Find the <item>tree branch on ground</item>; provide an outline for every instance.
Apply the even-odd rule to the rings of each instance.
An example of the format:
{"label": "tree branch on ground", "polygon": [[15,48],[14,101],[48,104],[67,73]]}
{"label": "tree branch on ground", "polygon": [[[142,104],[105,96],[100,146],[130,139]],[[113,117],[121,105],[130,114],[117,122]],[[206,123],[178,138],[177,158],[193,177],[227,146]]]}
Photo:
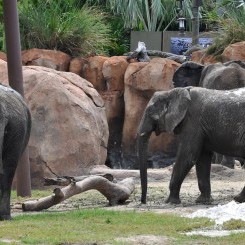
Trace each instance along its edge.
{"label": "tree branch on ground", "polygon": [[74,181],[67,186],[63,188],[58,188],[54,189],[53,194],[49,196],[36,200],[31,200],[27,201],[22,204],[22,211],[38,211],[42,210],[47,209],[77,194],[90,190],[94,189],[98,191],[106,197],[110,205],[122,204],[126,201],[133,192],[135,188],[135,182],[133,178],[127,178],[117,183],[110,182],[108,179],[101,176],[90,176],[78,182]]}

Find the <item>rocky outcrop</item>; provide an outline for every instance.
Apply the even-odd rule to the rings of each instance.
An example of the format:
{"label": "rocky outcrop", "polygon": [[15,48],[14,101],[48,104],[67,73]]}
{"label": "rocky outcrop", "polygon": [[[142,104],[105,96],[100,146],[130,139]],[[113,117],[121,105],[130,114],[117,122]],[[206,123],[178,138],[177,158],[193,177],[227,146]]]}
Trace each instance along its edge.
{"label": "rocky outcrop", "polygon": [[25,65],[30,65],[41,66],[51,68],[60,71],[67,71],[69,70],[69,66],[71,59],[71,57],[67,54],[60,51],[52,50],[38,49],[34,48],[28,50],[22,51],[22,63]]}
{"label": "rocky outcrop", "polygon": [[69,69],[69,71],[74,73],[80,76],[82,76],[82,71],[85,61],[86,60],[82,57],[77,57],[73,58],[70,62]]}
{"label": "rocky outcrop", "polygon": [[110,58],[109,57],[99,56],[93,56],[84,59],[84,62],[81,73],[81,76],[93,84],[94,88],[98,91],[105,91],[106,89],[106,82],[102,72],[103,65],[106,60]]}
{"label": "rocky outcrop", "polygon": [[103,63],[102,72],[104,78],[106,83],[106,91],[100,92],[101,95],[105,102],[105,106],[109,128],[108,155],[107,161],[107,165],[114,168],[120,168],[122,160],[121,157],[121,151],[122,133],[124,118],[124,75],[126,70],[128,66],[128,62],[126,61],[126,57],[122,57],[112,57],[108,59]]}
{"label": "rocky outcrop", "polygon": [[243,42],[238,42],[230,45],[226,48],[225,49],[222,54],[222,61],[225,62],[233,60],[240,60],[245,61],[245,41],[241,41]]}
{"label": "rocky outcrop", "polygon": [[[29,143],[29,148],[32,182],[33,186],[40,186],[43,177],[53,177],[53,173],[60,175],[66,175],[75,176],[85,174],[92,166],[97,165],[104,164],[107,156],[108,128],[104,104],[102,98],[89,82],[73,73],[61,72],[46,68],[34,66],[23,67],[25,97],[32,114],[32,126],[31,137]],[[0,74],[7,73],[6,63],[0,60]],[[6,83],[7,76],[3,76],[4,82]]]}
{"label": "rocky outcrop", "polygon": [[106,86],[108,91],[123,91],[124,89],[124,75],[128,66],[128,61],[127,63],[126,57],[120,56],[116,56],[108,59],[103,63],[102,72],[104,78],[106,82]]}
{"label": "rocky outcrop", "polygon": [[[125,108],[125,115],[123,129],[123,134],[122,145],[124,160],[123,167],[128,168],[138,168],[135,164],[135,149],[137,129],[146,106],[151,97],[155,91],[166,90],[173,88],[172,82],[172,78],[175,71],[180,64],[168,59],[158,58],[154,58],[148,63],[144,62],[135,63],[131,63],[128,67],[125,74],[125,90],[124,94]],[[150,155],[157,157],[160,152],[170,156],[175,154],[176,148],[176,142],[173,136],[168,134],[162,134],[157,137],[152,133],[149,144]]]}
{"label": "rocky outcrop", "polygon": [[202,64],[206,65],[215,63],[220,62],[212,55],[207,55],[206,53],[206,49],[202,49],[204,50],[199,50],[192,53],[191,57],[191,61],[192,61]]}

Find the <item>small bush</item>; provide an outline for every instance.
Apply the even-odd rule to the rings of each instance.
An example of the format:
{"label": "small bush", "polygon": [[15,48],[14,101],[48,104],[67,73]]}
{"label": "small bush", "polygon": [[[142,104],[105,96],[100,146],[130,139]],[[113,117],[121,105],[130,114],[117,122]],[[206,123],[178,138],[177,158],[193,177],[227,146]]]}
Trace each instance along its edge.
{"label": "small bush", "polygon": [[222,18],[219,19],[219,25],[220,27],[219,31],[219,35],[214,41],[213,45],[210,46],[207,51],[207,54],[212,54],[216,56],[217,56],[221,55],[225,48],[231,44],[245,40],[245,10],[239,10],[235,9],[237,10],[230,10],[230,12],[225,14]]}
{"label": "small bush", "polygon": [[105,23],[105,15],[94,7],[89,7],[85,5],[81,8],[78,7],[70,1],[69,4],[64,5],[64,1],[36,1],[36,3],[28,2],[25,1],[20,3],[19,10],[20,27],[21,37],[22,49],[39,48],[60,50],[73,56],[77,56],[82,54],[86,54],[90,52],[95,52],[99,54],[106,53],[107,46],[110,46],[111,41],[110,34],[110,26]]}

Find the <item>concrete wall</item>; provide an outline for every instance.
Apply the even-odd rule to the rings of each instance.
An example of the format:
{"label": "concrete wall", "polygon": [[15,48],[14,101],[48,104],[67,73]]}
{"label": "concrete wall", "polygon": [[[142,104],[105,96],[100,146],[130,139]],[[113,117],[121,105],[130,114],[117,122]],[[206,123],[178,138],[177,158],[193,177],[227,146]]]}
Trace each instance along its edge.
{"label": "concrete wall", "polygon": [[[183,34],[177,31],[154,32],[138,31],[131,31],[130,51],[134,51],[137,47],[138,43],[138,41],[144,41],[148,50],[158,50],[166,52],[170,52],[171,50],[171,37],[189,38],[193,37],[191,32],[186,32]],[[199,37],[202,38],[213,37],[215,36],[209,33],[200,33]]]}

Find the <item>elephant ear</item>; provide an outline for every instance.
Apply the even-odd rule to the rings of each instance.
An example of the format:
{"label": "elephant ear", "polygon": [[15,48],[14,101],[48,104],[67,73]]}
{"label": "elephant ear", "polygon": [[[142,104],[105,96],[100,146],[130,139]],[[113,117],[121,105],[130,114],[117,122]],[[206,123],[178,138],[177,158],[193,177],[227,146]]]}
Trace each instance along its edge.
{"label": "elephant ear", "polygon": [[189,89],[185,88],[186,89],[180,88],[176,88],[171,91],[171,95],[169,101],[169,102],[165,116],[165,123],[166,131],[169,132],[173,132],[176,127],[181,123],[185,116],[189,106],[191,99],[189,91]]}

